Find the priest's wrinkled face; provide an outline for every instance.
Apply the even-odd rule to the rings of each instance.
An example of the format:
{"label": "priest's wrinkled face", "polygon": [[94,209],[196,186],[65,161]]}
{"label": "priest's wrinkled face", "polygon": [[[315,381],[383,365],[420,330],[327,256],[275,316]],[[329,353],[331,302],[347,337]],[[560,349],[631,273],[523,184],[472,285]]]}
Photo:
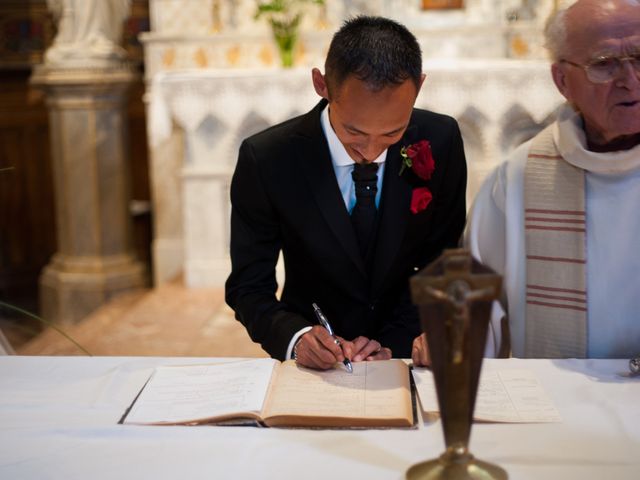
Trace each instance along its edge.
{"label": "priest's wrinkled face", "polygon": [[324,78],[316,68],[313,73],[314,86],[317,93],[329,101],[329,117],[331,125],[349,155],[356,163],[368,163],[373,161],[386,149],[400,140],[409,123],[412,111],[418,93],[418,89],[414,80],[408,79],[397,85],[388,86],[381,89],[373,90],[366,83],[352,75],[348,77],[329,95]]}
{"label": "priest's wrinkled face", "polygon": [[551,67],[554,80],[561,93],[582,114],[586,133],[590,142],[597,145],[604,145],[614,140],[640,133],[640,2],[625,0],[581,0],[567,11],[566,18],[566,55]]}

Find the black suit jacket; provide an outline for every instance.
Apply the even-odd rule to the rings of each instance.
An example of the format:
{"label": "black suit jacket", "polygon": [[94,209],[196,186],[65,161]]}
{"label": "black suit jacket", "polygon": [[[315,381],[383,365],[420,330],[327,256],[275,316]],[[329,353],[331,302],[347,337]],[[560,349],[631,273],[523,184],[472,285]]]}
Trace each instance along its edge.
{"label": "black suit jacket", "polygon": [[[408,278],[438,256],[443,249],[457,246],[465,221],[466,166],[461,136],[456,121],[450,117],[414,108],[409,126],[402,140],[388,149],[377,222],[377,235],[372,272],[368,275],[358,247],[354,231],[335,176],[327,142],[321,126],[320,115],[327,102],[323,100],[310,112],[270,128],[243,141],[231,186],[231,249],[232,271],[226,283],[226,300],[253,339],[275,358],[283,359],[292,336],[302,328],[316,323],[311,305],[314,301],[322,308],[337,334],[350,341],[360,335],[378,340],[382,345],[391,348],[395,357],[410,357],[412,341],[420,332],[417,310],[410,302]],[[425,184],[409,169],[399,176],[402,162],[400,148],[423,139],[430,141],[435,164],[433,177]],[[412,188],[427,185],[434,198],[426,209],[416,214],[410,211]],[[286,277],[280,300],[276,298],[275,266],[281,249],[283,254]]]}

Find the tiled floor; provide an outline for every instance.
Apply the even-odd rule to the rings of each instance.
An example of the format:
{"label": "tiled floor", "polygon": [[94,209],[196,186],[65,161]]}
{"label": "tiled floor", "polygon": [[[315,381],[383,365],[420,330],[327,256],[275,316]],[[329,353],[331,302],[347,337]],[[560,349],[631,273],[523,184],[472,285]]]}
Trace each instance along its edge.
{"label": "tiled floor", "polygon": [[[252,343],[242,325],[233,318],[233,312],[224,304],[222,288],[214,289],[188,289],[178,280],[150,290],[121,295],[76,325],[64,327],[66,333],[93,355],[152,356],[233,356],[247,357],[266,356],[259,345]],[[35,339],[16,347],[16,353],[24,355],[83,355],[83,351],[53,329],[47,329]]]}

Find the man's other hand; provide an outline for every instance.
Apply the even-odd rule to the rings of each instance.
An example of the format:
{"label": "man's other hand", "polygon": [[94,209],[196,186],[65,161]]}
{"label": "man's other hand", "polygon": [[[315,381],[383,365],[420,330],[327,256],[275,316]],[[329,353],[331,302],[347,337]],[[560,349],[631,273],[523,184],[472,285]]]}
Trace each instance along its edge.
{"label": "man's other hand", "polygon": [[421,367],[426,367],[430,366],[431,362],[427,341],[426,336],[424,333],[414,339],[412,349],[412,361],[414,366]]}
{"label": "man's other hand", "polygon": [[382,346],[378,341],[359,336],[352,341],[345,341],[341,339],[345,356],[354,362],[380,360],[386,360],[392,358],[392,353],[390,349]]}
{"label": "man's other hand", "polygon": [[382,346],[378,341],[369,339],[361,336],[350,342],[338,337],[339,344],[335,338],[330,335],[324,327],[316,325],[309,331],[303,334],[294,347],[296,362],[302,366],[324,370],[332,368],[337,363],[341,363],[346,358],[354,362],[391,359],[392,353],[390,349]]}

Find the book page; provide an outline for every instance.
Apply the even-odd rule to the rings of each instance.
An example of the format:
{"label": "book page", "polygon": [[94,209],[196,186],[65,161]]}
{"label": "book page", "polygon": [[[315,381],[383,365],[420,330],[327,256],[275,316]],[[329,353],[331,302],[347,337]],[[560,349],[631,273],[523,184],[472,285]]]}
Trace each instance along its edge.
{"label": "book page", "polygon": [[219,418],[228,418],[245,415],[259,418],[274,369],[279,363],[275,360],[264,358],[260,359],[203,365],[175,366],[163,366],[157,368],[137,399],[123,422],[127,424],[164,424],[191,423]]}
{"label": "book page", "polygon": [[[474,414],[475,421],[514,423],[553,423],[562,421],[559,413],[533,371],[519,369],[487,370],[482,369]],[[430,370],[422,368],[414,368],[412,372],[422,408],[425,413],[438,412],[438,403],[433,376]]]}
{"label": "book page", "polygon": [[312,426],[412,426],[413,420],[408,370],[407,365],[400,360],[353,362],[353,374],[348,373],[341,363],[329,371],[318,371],[298,366],[292,361],[284,362],[279,369],[277,383],[273,387],[264,412],[264,418],[267,425]]}

